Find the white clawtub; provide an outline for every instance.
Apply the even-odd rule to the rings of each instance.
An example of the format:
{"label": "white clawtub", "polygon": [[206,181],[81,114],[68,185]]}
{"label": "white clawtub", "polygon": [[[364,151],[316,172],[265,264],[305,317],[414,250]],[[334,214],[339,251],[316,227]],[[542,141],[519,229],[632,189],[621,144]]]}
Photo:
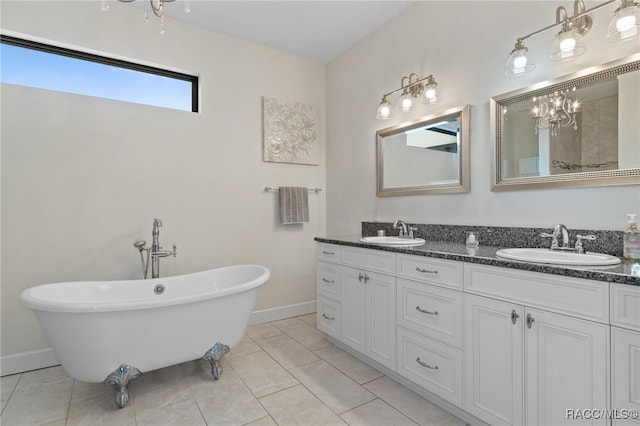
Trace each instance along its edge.
{"label": "white clawtub", "polygon": [[[104,382],[112,373],[129,374],[120,367],[133,368],[145,372],[200,358],[217,343],[231,347],[239,343],[245,331],[261,285],[269,280],[270,272],[266,267],[255,265],[237,265],[173,277],[139,280],[95,282],[71,282],[40,285],[24,290],[20,297],[23,304],[34,311],[47,339],[68,375],[77,380],[87,382]],[[128,380],[138,376],[126,377],[125,383],[107,381],[124,391],[124,401],[116,401],[122,408],[128,399],[126,388]],[[216,378],[214,362],[210,359]],[[219,369],[219,355],[216,364]]]}

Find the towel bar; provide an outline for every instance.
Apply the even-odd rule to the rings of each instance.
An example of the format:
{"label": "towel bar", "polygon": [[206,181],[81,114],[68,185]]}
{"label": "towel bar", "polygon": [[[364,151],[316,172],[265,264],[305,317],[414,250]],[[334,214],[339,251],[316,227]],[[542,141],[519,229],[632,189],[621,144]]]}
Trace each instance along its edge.
{"label": "towel bar", "polygon": [[[264,187],[265,192],[273,191],[278,192],[279,190],[278,188],[274,188],[266,186],[265,189]],[[307,188],[309,192],[313,191],[314,192],[317,194],[319,192],[323,189],[315,187],[317,188]]]}

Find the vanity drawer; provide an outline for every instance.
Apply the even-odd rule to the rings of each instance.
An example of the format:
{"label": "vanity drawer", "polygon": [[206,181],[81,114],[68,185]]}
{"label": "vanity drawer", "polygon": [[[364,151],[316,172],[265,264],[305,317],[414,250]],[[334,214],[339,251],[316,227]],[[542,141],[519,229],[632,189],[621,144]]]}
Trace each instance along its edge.
{"label": "vanity drawer", "polygon": [[337,300],[341,300],[340,266],[336,264],[322,261],[318,261],[317,268],[317,288],[318,294]]}
{"label": "vanity drawer", "polygon": [[453,346],[462,348],[462,292],[402,279],[397,279],[397,321],[398,325]]}
{"label": "vanity drawer", "polygon": [[462,351],[443,344],[398,327],[397,334],[398,361],[397,372],[401,375],[429,391],[458,406],[462,406],[462,371],[463,365]]}
{"label": "vanity drawer", "polygon": [[318,243],[318,250],[317,254],[318,256],[318,260],[340,262],[342,257],[342,246],[330,244],[322,243]]}
{"label": "vanity drawer", "polygon": [[464,288],[465,292],[486,296],[558,313],[608,324],[609,320],[609,283],[605,282],[569,277],[562,277],[554,275],[536,272],[523,271],[477,264],[465,263]]}
{"label": "vanity drawer", "polygon": [[611,325],[617,326],[638,331],[640,331],[640,286],[636,286],[623,284],[611,284]]}
{"label": "vanity drawer", "polygon": [[402,277],[438,285],[460,289],[463,287],[463,263],[461,262],[402,254],[397,256],[397,271],[398,277]]}
{"label": "vanity drawer", "polygon": [[341,339],[341,318],[340,314],[341,310],[341,303],[322,297],[318,297],[317,304],[317,328],[328,335],[337,339]]}
{"label": "vanity drawer", "polygon": [[395,274],[395,253],[380,250],[366,249],[351,247],[344,247],[342,255],[343,260],[343,264],[349,265],[358,268],[390,274]]}

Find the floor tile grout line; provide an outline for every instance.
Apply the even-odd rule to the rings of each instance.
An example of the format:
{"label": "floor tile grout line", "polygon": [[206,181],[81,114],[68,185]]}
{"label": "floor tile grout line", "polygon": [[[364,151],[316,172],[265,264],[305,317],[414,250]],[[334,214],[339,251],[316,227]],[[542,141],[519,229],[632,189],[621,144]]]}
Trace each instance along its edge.
{"label": "floor tile grout line", "polygon": [[[210,425],[209,424],[204,414],[201,409],[197,399],[194,394],[194,396],[193,399],[203,420],[206,426]],[[189,385],[190,390],[191,390],[191,386]]]}
{"label": "floor tile grout line", "polygon": [[0,412],[0,416],[3,414],[10,401],[13,396],[15,391],[22,380],[24,376],[24,373],[19,373],[21,377],[18,377],[18,380],[12,388],[12,389],[9,396],[6,401],[6,403]]}

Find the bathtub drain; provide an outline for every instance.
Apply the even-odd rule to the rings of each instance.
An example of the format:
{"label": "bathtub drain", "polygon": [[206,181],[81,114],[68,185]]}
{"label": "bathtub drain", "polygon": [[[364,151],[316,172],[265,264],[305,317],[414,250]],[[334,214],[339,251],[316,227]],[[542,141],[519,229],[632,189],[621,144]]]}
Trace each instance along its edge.
{"label": "bathtub drain", "polygon": [[158,295],[159,295],[163,294],[165,290],[165,286],[161,284],[157,284],[154,288],[154,293]]}

